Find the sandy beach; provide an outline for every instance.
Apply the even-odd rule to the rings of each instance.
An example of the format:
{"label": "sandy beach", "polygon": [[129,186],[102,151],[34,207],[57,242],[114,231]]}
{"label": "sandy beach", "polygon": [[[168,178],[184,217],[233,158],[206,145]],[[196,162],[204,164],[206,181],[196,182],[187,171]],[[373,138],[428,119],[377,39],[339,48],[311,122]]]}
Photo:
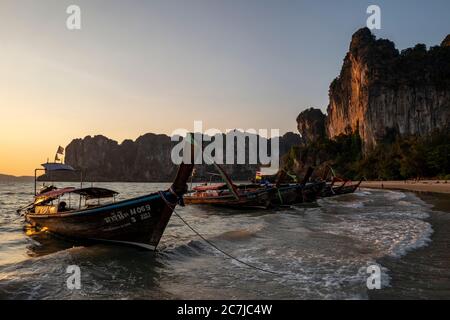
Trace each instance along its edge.
{"label": "sandy beach", "polygon": [[365,188],[386,189],[396,189],[413,191],[424,192],[430,192],[439,193],[450,194],[450,181],[438,180],[423,180],[419,181],[368,181],[362,182],[361,187]]}

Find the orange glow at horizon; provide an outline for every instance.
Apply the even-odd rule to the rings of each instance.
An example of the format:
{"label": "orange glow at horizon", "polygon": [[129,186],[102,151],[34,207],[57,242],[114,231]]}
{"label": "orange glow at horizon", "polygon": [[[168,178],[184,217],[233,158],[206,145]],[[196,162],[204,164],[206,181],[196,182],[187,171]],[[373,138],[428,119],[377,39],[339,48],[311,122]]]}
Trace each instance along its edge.
{"label": "orange glow at horizon", "polygon": [[[3,53],[6,59],[0,61],[0,69],[7,71],[0,74],[0,174],[9,174],[17,176],[29,176],[34,174],[34,169],[48,160],[53,161],[56,149],[59,145],[66,147],[72,139],[101,134],[120,143],[125,139],[134,139],[146,133],[170,134],[177,128],[193,129],[193,121],[206,119],[204,129],[215,128],[222,130],[237,128],[248,129],[249,117],[235,117],[235,111],[227,107],[227,102],[217,101],[215,105],[216,109],[210,107],[210,100],[199,98],[193,99],[175,98],[169,99],[165,96],[151,93],[147,96],[117,82],[93,75],[85,70],[72,67],[29,54],[29,51],[11,48]],[[251,121],[260,122],[273,121],[262,113],[252,115]],[[232,104],[244,110],[248,108],[246,104],[236,100]]]}
{"label": "orange glow at horizon", "polygon": [[[146,133],[169,134],[180,127],[191,131],[195,120],[203,121],[204,129],[279,129],[281,134],[288,131],[297,132],[295,119],[300,112],[309,107],[325,109],[328,103],[327,94],[330,82],[338,75],[352,32],[360,28],[365,9],[352,3],[323,5],[317,2],[294,1],[281,6],[274,0],[262,5],[256,0],[238,2],[220,1],[139,1],[131,5],[123,1],[101,1],[77,0],[81,10],[82,30],[70,30],[66,27],[68,0],[52,1],[24,1],[0,0],[0,37],[2,41],[0,64],[0,174],[32,175],[35,168],[48,159],[52,160],[59,145],[66,147],[73,139],[102,134],[121,143],[125,139],[135,139]],[[435,27],[422,39],[434,43],[442,37],[433,30],[449,30]],[[445,24],[445,10],[441,9],[433,22]],[[417,43],[417,39],[408,38],[406,44]],[[414,34],[408,25],[407,35]]]}

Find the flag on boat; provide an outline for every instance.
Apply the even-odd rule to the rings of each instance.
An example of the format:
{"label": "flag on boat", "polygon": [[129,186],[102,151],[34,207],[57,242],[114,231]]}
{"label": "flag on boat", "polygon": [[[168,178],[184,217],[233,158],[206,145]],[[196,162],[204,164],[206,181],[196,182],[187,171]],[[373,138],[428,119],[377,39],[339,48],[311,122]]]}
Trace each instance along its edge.
{"label": "flag on boat", "polygon": [[59,146],[55,155],[55,162],[61,161],[60,157],[57,155],[63,155],[64,153],[64,148],[60,146]]}

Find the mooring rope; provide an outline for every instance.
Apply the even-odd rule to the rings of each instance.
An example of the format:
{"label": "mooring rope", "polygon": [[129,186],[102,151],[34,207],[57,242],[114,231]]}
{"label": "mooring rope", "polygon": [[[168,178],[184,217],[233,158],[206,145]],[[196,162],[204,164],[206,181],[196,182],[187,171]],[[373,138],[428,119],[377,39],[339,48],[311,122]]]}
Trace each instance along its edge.
{"label": "mooring rope", "polygon": [[224,255],[233,260],[241,264],[253,269],[263,272],[278,275],[284,275],[284,274],[270,270],[269,270],[255,266],[244,261],[234,256],[220,248],[215,244],[214,243],[207,239],[194,228],[184,219],[176,212],[175,208],[176,204],[172,208],[172,204],[167,200],[162,192],[160,192],[160,195],[163,200],[166,204],[173,212],[186,226],[206,243]]}

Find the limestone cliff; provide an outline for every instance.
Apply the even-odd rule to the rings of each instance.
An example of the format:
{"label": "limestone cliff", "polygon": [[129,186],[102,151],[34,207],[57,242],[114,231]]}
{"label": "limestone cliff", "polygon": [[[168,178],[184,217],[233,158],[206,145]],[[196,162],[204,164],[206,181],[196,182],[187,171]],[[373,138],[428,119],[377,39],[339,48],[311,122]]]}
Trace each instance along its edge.
{"label": "limestone cliff", "polygon": [[[86,181],[108,181],[155,182],[172,181],[178,167],[171,162],[171,151],[176,142],[172,142],[169,136],[149,133],[139,137],[136,141],[126,140],[121,143],[100,135],[92,137],[88,136],[83,139],[74,139],[66,148],[65,162],[78,169],[83,169]],[[255,171],[259,169],[259,165],[246,164],[242,165],[226,165],[225,168],[234,180],[246,180],[255,175]],[[280,138],[280,154],[287,152],[291,146],[300,144],[300,135],[288,133]],[[215,172],[214,168],[202,165],[196,167],[196,179],[200,180],[209,178],[208,172]],[[70,177],[60,177],[59,180],[69,179],[74,180]]]}
{"label": "limestone cliff", "polygon": [[450,33],[443,41],[441,44],[442,47],[449,47],[450,45]]}
{"label": "limestone cliff", "polygon": [[402,135],[413,134],[423,135],[429,133],[434,129],[449,126],[450,120],[450,35],[445,39],[440,46],[433,47],[428,50],[425,46],[420,44],[400,52],[396,49],[394,43],[388,40],[376,39],[369,29],[363,27],[353,35],[349,51],[345,58],[340,75],[332,83],[329,90],[329,99],[328,114],[326,124],[326,133],[331,138],[344,133],[359,131],[363,141],[365,150],[369,150],[388,135],[393,133]]}
{"label": "limestone cliff", "polygon": [[83,139],[74,139],[66,148],[66,153],[65,162],[78,169],[82,169],[87,180],[98,181],[169,181],[175,173],[176,167],[171,165],[170,152],[172,144],[169,137],[165,135],[146,134],[140,137],[135,141],[130,140],[126,140],[121,144],[106,137],[100,135],[92,137],[88,136]]}

